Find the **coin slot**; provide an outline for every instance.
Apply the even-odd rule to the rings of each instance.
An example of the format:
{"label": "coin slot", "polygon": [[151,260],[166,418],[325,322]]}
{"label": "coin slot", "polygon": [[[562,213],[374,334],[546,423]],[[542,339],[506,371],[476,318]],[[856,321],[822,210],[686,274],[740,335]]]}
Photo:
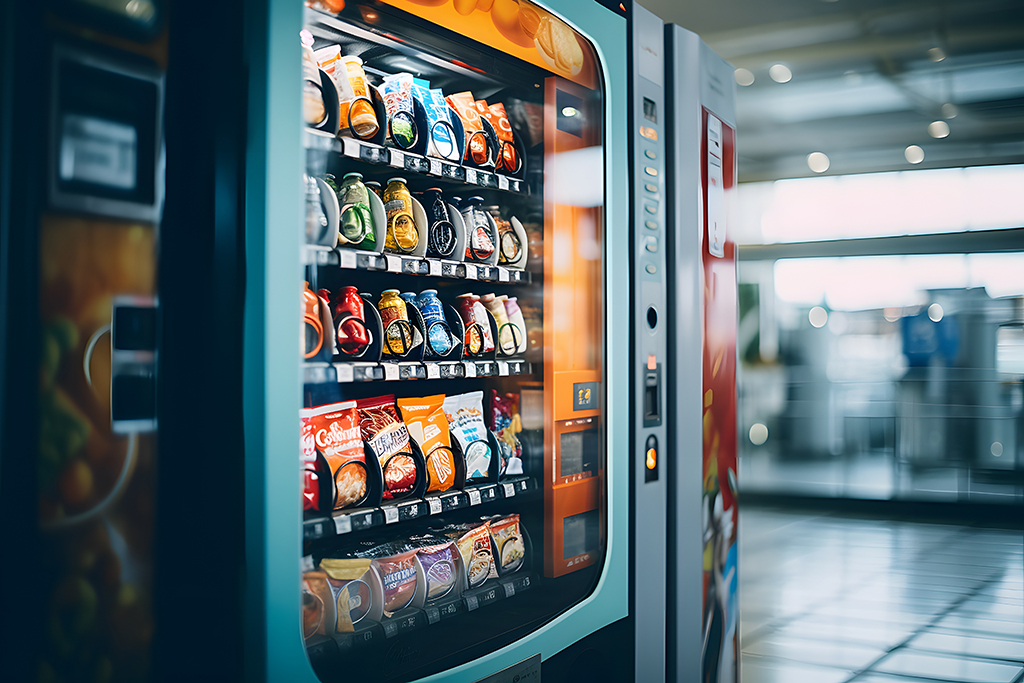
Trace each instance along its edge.
{"label": "coin slot", "polygon": [[656,328],[658,321],[658,315],[656,309],[652,306],[647,309],[646,317],[648,326],[652,329]]}

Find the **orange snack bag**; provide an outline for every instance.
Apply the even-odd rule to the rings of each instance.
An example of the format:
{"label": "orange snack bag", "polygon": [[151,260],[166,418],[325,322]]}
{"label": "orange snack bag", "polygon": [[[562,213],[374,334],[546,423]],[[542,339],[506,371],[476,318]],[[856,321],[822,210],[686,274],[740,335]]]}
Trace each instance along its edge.
{"label": "orange snack bag", "polygon": [[451,446],[448,418],[443,409],[445,394],[426,397],[398,399],[397,403],[410,435],[421,447],[425,455],[428,477],[428,491],[446,491],[455,484],[455,461]]}
{"label": "orange snack bag", "polygon": [[509,173],[515,173],[518,162],[514,144],[514,139],[512,127],[502,103],[488,105],[486,101],[481,100],[475,103],[477,108],[481,113],[492,125],[497,135],[500,152],[496,165],[497,170],[504,170]]}
{"label": "orange snack bag", "polygon": [[459,116],[463,124],[466,142],[465,158],[479,164],[485,164],[488,159],[488,152],[486,139],[483,133],[483,126],[480,120],[480,113],[476,107],[476,103],[471,92],[468,91],[447,96],[446,100]]}

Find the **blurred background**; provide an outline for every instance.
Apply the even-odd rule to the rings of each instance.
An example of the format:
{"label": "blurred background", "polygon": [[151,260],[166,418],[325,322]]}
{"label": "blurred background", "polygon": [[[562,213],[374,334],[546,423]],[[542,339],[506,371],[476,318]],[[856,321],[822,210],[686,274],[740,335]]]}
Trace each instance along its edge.
{"label": "blurred background", "polygon": [[729,224],[739,248],[740,316],[739,333],[740,489],[747,494],[878,500],[963,502],[1020,505],[1024,500],[1024,327],[1024,4],[1010,0],[909,1],[737,0],[684,7],[656,0],[654,10],[702,35],[709,45],[737,68],[739,188]]}
{"label": "blurred background", "polygon": [[694,31],[736,67],[739,187],[728,225],[738,247],[739,308],[738,347],[740,679],[746,683],[1024,682],[1024,129],[1024,4],[1016,0],[724,0],[712,4],[651,0],[653,11]]}

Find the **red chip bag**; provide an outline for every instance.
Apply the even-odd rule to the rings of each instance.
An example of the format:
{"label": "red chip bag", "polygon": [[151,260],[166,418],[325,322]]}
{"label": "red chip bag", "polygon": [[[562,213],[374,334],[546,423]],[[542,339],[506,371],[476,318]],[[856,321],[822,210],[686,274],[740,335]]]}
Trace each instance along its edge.
{"label": "red chip bag", "polygon": [[362,438],[368,442],[371,450],[378,459],[383,473],[384,484],[383,499],[389,499],[400,497],[412,491],[417,483],[417,474],[416,465],[412,455],[409,433],[405,425],[398,416],[394,395],[359,400],[357,404],[359,413]]}
{"label": "red chip bag", "polygon": [[[302,424],[302,450],[304,462],[315,461],[317,452],[321,453],[328,465],[335,481],[335,498],[332,509],[339,509],[360,503],[367,495],[367,473],[356,402],[349,401],[300,410]],[[309,499],[308,474],[306,499]]]}

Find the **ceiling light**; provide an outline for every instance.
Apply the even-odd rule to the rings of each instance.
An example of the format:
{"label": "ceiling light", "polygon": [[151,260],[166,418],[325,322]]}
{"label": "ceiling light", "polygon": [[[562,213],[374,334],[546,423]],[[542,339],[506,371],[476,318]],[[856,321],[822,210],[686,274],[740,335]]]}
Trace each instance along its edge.
{"label": "ceiling light", "polygon": [[949,135],[950,131],[948,124],[944,121],[940,120],[936,120],[929,124],[927,129],[928,133],[931,137],[939,139],[947,137]]}
{"label": "ceiling light", "polygon": [[941,114],[944,118],[948,119],[952,119],[956,117],[958,113],[958,107],[951,103],[944,103],[941,108]]}
{"label": "ceiling light", "polygon": [[808,167],[815,173],[823,173],[829,169],[830,161],[827,155],[821,152],[812,152],[806,159]]}
{"label": "ceiling light", "polygon": [[579,113],[577,109],[570,106],[562,108],[561,112],[564,117],[574,117]]}
{"label": "ceiling light", "polygon": [[782,64],[776,64],[770,67],[769,72],[770,77],[775,81],[779,83],[788,83],[792,78],[792,72],[788,67]]}
{"label": "ceiling light", "polygon": [[821,328],[828,322],[828,313],[822,306],[815,306],[809,310],[808,318],[811,325],[816,328]]}
{"label": "ceiling light", "polygon": [[934,62],[939,62],[943,61],[946,57],[946,53],[942,49],[938,47],[933,47],[928,50],[928,55],[930,60]]}
{"label": "ceiling light", "polygon": [[932,303],[927,310],[929,319],[936,323],[942,320],[944,313],[943,309],[941,305],[937,303]]}
{"label": "ceiling light", "polygon": [[925,159],[924,150],[920,147],[916,145],[910,145],[905,150],[905,157],[908,162],[912,164],[919,164]]}
{"label": "ceiling light", "polygon": [[748,433],[751,443],[755,445],[763,445],[767,440],[769,432],[767,426],[761,423],[755,423],[750,428]]}
{"label": "ceiling light", "polygon": [[748,86],[754,83],[755,77],[753,73],[749,70],[744,68],[737,68],[735,71],[735,79],[738,85],[743,86]]}

